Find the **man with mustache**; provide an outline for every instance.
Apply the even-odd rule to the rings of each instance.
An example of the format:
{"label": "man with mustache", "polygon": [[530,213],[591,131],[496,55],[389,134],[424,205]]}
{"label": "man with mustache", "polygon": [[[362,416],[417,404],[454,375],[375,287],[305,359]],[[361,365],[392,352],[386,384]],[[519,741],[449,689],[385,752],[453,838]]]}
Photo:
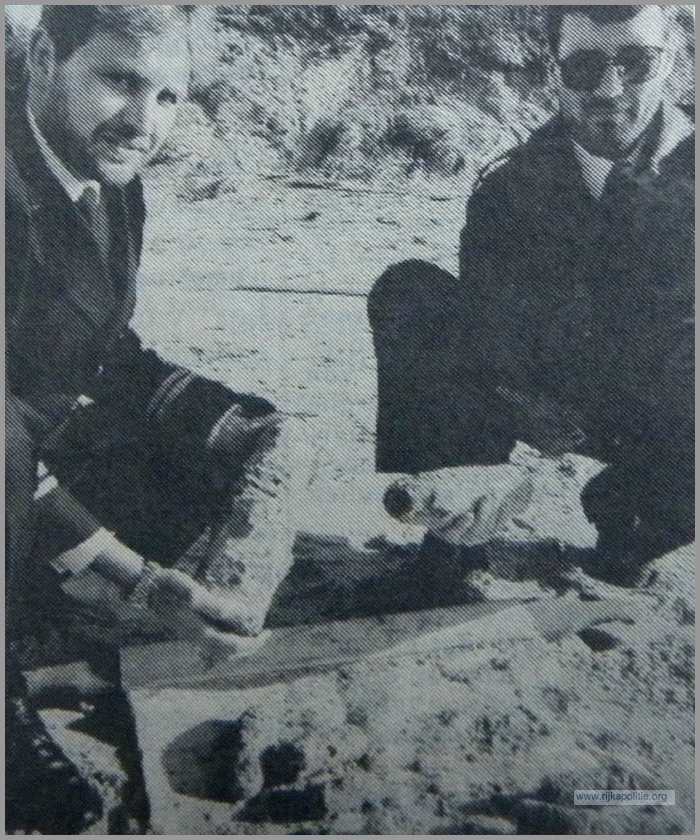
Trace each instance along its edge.
{"label": "man with mustache", "polygon": [[[88,577],[118,594],[115,603],[91,603],[115,621],[153,613],[173,632],[209,643],[232,644],[236,637],[259,633],[277,584],[292,564],[284,443],[288,429],[269,402],[204,379],[145,350],[129,325],[133,312],[145,212],[140,172],[164,142],[189,89],[191,6],[46,6],[44,10],[29,49],[24,97],[8,121],[6,168],[6,262],[7,368],[6,435],[8,594],[11,639],[52,633],[52,623],[75,613],[63,590],[83,598]],[[99,810],[99,802],[44,730],[18,666],[11,663],[5,704],[8,724],[8,826],[13,832],[79,833]],[[207,587],[172,566],[199,538],[204,567],[214,574]],[[83,649],[104,672],[106,650],[85,639]]]}
{"label": "man with mustache", "polygon": [[[419,472],[454,466],[504,463],[517,439],[553,456],[571,450],[596,457],[609,466],[582,491],[583,510],[598,529],[598,545],[588,571],[617,584],[633,585],[649,560],[694,540],[694,124],[669,99],[666,86],[680,41],[673,6],[545,6],[560,112],[525,144],[489,165],[474,189],[461,239],[459,278],[417,260],[391,267],[378,281],[368,301],[378,363],[379,390],[377,464],[379,471]],[[455,551],[432,537],[427,538],[440,562]],[[467,550],[455,564],[464,571],[476,558]]]}

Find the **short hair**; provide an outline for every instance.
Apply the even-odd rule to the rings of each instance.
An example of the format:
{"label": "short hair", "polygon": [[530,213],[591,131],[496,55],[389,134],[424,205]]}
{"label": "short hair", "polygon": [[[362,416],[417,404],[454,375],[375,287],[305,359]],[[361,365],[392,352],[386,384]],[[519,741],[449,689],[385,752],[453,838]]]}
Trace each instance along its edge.
{"label": "short hair", "polygon": [[95,33],[104,32],[130,36],[140,36],[161,33],[179,22],[188,22],[196,6],[190,5],[43,5],[40,22],[52,41],[56,51],[56,59],[60,62],[67,60],[73,52],[88,41]]}
{"label": "short hair", "polygon": [[[578,14],[583,15],[598,24],[602,24],[622,22],[635,17],[650,6],[646,5],[550,5],[545,7],[547,38],[553,54],[557,57],[560,44],[561,29],[563,21],[566,16]],[[657,6],[662,10],[669,21],[675,16],[676,6]]]}

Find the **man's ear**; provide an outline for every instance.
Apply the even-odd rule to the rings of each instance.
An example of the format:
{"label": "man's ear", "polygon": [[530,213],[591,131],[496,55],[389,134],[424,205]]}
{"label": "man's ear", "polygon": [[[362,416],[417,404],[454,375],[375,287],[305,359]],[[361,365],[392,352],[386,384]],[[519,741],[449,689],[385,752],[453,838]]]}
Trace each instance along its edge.
{"label": "man's ear", "polygon": [[40,25],[33,31],[28,54],[28,67],[31,78],[38,82],[45,82],[53,77],[56,65],[56,57],[54,44],[44,27]]}

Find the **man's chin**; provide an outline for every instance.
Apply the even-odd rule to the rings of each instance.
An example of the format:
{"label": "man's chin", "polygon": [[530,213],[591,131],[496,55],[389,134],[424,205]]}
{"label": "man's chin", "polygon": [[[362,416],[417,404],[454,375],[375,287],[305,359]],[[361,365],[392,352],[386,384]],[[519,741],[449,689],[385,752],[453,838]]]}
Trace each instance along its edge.
{"label": "man's chin", "polygon": [[100,182],[109,186],[119,187],[123,187],[130,183],[136,176],[141,168],[130,164],[119,164],[103,161],[97,161],[96,167],[98,178]]}
{"label": "man's chin", "polygon": [[624,127],[618,124],[611,123],[582,133],[579,140],[580,144],[592,155],[608,158],[612,160],[623,158],[634,145],[639,135],[629,127]]}

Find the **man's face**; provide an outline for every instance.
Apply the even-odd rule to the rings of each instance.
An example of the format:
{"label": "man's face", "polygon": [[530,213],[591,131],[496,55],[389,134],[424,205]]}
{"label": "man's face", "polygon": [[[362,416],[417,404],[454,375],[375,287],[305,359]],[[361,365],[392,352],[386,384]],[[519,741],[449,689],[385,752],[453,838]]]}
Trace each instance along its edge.
{"label": "man's face", "polygon": [[[566,15],[562,23],[559,53],[559,70],[558,77],[561,112],[574,139],[592,154],[614,159],[624,157],[653,119],[662,101],[665,82],[672,68],[675,55],[668,36],[668,22],[659,6],[648,6],[636,16],[624,21],[599,24],[580,14]],[[607,66],[602,74],[590,73],[595,89],[575,90],[566,84],[566,74],[562,68],[562,62],[587,67],[600,61],[601,53],[630,67],[639,66],[634,57],[657,55],[656,71],[651,78],[638,80],[633,72],[627,73],[615,66]]]}
{"label": "man's face", "polygon": [[117,186],[124,186],[141,170],[162,144],[173,125],[179,103],[186,97],[189,73],[189,54],[185,26],[176,26],[166,34],[131,37],[107,32],[97,33],[62,62],[49,61],[46,69],[46,95],[40,122],[49,143],[62,161],[78,176],[89,177]]}

